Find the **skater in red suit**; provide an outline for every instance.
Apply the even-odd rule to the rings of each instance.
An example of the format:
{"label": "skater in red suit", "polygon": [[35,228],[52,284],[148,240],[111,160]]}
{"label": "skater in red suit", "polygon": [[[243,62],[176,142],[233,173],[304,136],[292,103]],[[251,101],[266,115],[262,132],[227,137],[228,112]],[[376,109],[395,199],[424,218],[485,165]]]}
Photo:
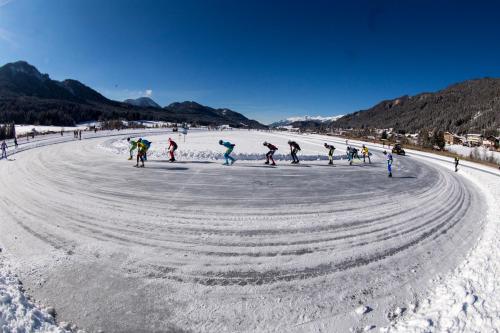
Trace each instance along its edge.
{"label": "skater in red suit", "polygon": [[174,154],[178,147],[178,146],[170,137],[168,140],[169,144],[169,148],[168,146],[170,157],[169,161],[172,162],[176,161],[175,160]]}
{"label": "skater in red suit", "polygon": [[264,142],[263,145],[267,147],[269,150],[269,151],[266,155],[266,160],[265,164],[269,164],[270,160],[272,163],[271,165],[275,166],[276,164],[273,158],[274,153],[278,150],[278,148],[272,144],[267,142]]}

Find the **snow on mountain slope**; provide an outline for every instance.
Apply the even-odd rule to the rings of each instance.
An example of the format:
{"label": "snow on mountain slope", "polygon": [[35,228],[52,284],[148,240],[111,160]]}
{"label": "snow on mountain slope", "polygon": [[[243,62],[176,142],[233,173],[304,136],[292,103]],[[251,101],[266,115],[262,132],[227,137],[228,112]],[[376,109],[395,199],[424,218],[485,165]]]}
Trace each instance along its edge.
{"label": "snow on mountain slope", "polygon": [[149,97],[139,97],[141,98],[133,99],[128,99],[124,100],[124,104],[125,103],[136,106],[143,107],[148,107],[161,108],[161,106],[154,101],[154,100]]}
{"label": "snow on mountain slope", "polygon": [[290,117],[286,119],[275,122],[269,125],[272,127],[283,126],[284,126],[288,125],[294,122],[301,121],[307,121],[326,122],[335,121],[343,116],[344,115],[339,115],[327,117],[319,116],[311,116],[305,115],[307,116],[300,116]]}

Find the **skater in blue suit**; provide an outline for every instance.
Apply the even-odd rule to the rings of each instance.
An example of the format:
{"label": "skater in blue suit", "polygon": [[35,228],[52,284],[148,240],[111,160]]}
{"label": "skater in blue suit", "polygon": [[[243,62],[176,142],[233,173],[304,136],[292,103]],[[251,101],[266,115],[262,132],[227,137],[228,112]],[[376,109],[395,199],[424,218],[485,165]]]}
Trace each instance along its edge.
{"label": "skater in blue suit", "polygon": [[[225,163],[222,165],[230,165],[234,164],[235,160],[234,158],[230,156],[235,146],[236,145],[229,142],[230,141],[224,142],[222,139],[221,141],[220,139],[219,144],[222,145],[227,148],[226,152],[224,153]],[[231,160],[231,163],[229,163],[229,160]]]}
{"label": "skater in blue suit", "polygon": [[145,139],[141,139],[140,137],[139,141],[143,143],[146,149],[144,153],[144,160],[147,161],[147,153],[152,143],[149,141]]}
{"label": "skater in blue suit", "polygon": [[383,153],[386,157],[387,161],[388,177],[392,177],[392,169],[393,157],[391,153],[389,152],[388,154],[385,150]]}

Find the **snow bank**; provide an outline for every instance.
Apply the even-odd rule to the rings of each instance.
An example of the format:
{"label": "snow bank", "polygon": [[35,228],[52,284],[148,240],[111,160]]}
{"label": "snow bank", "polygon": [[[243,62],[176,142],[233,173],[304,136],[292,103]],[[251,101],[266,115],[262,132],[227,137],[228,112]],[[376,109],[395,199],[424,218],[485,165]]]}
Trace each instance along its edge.
{"label": "snow bank", "polygon": [[[500,207],[498,203],[500,196],[500,173],[486,167],[470,163],[464,163],[473,167],[477,170],[462,167],[459,173],[468,178],[485,191],[488,206],[487,219],[483,236],[462,264],[449,274],[434,281],[434,288],[430,293],[427,298],[422,301],[408,305],[412,312],[399,320],[395,319],[389,327],[383,328],[380,332],[497,332],[500,327],[500,294],[498,284],[498,272],[500,272]],[[444,162],[437,162],[444,166]]]}
{"label": "snow bank", "polygon": [[459,145],[447,145],[446,150],[460,155],[465,157],[469,157],[472,154],[476,156],[482,160],[487,160],[492,158],[498,163],[500,163],[500,152],[491,151],[484,147],[470,147]]}
{"label": "snow bank", "polygon": [[43,310],[34,304],[24,295],[22,286],[14,274],[10,270],[8,266],[0,260],[0,331],[5,333],[10,332],[56,332],[60,333],[71,332],[63,328],[57,326],[53,317],[49,312],[53,312],[51,309]]}
{"label": "snow bank", "polygon": [[[177,160],[224,160],[223,156],[226,149],[217,143],[221,139],[236,144],[232,156],[238,160],[253,161],[263,161],[268,150],[262,143],[267,141],[277,146],[279,150],[274,154],[274,159],[278,161],[284,161],[291,160],[288,142],[288,138],[281,135],[277,135],[269,132],[243,131],[234,130],[226,132],[217,132],[213,131],[189,133],[186,137],[186,142],[183,136],[175,134],[169,136],[177,143],[179,147],[175,154]],[[291,138],[300,145],[302,149],[298,155],[300,160],[309,161],[328,160],[327,151],[322,145],[322,143],[310,142],[304,139]],[[156,159],[168,159],[168,141],[169,135],[146,137],[145,138],[153,143],[148,153],[148,157]],[[100,148],[107,150],[116,154],[129,155],[129,143],[124,139],[101,145]],[[345,145],[336,145],[337,148],[334,155],[334,159],[346,159],[345,149]]]}
{"label": "snow bank", "polygon": [[73,127],[69,126],[68,127],[54,126],[47,126],[27,125],[15,125],[16,131],[16,135],[19,136],[27,134],[25,133],[30,133],[34,130],[39,133],[58,132],[64,131],[83,130],[87,129],[89,127],[82,125]]}

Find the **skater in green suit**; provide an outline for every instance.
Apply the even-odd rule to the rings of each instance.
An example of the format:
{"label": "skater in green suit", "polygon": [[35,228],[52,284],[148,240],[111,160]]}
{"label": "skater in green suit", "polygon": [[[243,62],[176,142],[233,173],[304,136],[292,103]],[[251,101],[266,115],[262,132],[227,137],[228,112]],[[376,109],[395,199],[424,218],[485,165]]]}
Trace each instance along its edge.
{"label": "skater in green suit", "polygon": [[132,160],[133,158],[133,152],[136,148],[137,150],[137,141],[133,140],[132,141],[130,137],[126,139],[129,144],[130,148],[130,155],[129,160]]}

